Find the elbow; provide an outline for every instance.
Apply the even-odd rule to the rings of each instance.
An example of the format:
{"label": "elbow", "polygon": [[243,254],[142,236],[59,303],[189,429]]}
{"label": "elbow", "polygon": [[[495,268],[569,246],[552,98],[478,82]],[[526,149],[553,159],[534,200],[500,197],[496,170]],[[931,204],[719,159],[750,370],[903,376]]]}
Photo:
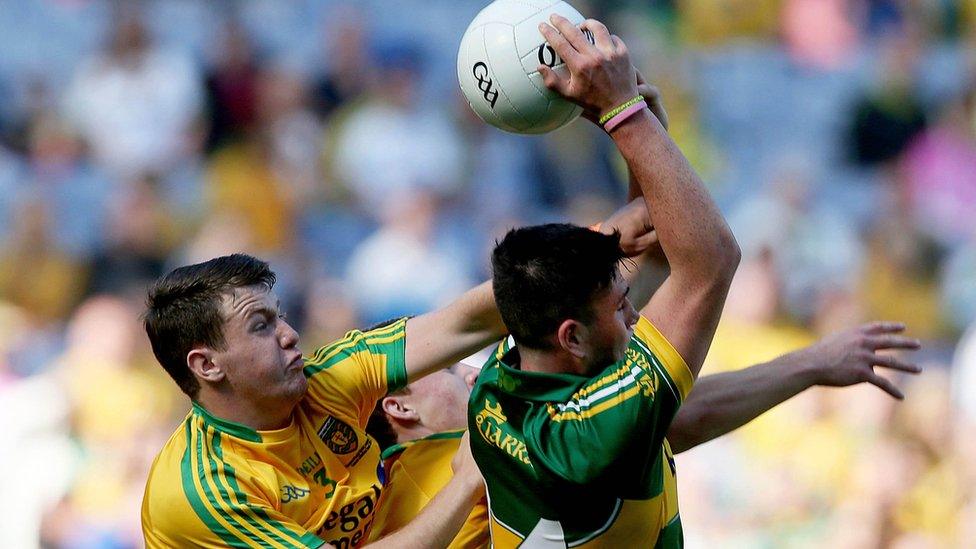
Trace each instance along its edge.
{"label": "elbow", "polygon": [[742,252],[731,230],[725,227],[718,239],[714,248],[710,254],[712,271],[710,278],[715,286],[728,288],[732,280],[741,260]]}
{"label": "elbow", "polygon": [[720,271],[730,282],[736,271],[740,263],[742,255],[741,249],[731,231],[726,229],[727,237],[723,240],[722,249],[723,250]]}
{"label": "elbow", "polygon": [[689,405],[680,409],[668,430],[667,438],[673,454],[677,454],[687,451],[716,437],[710,428],[716,420],[711,412],[703,406]]}

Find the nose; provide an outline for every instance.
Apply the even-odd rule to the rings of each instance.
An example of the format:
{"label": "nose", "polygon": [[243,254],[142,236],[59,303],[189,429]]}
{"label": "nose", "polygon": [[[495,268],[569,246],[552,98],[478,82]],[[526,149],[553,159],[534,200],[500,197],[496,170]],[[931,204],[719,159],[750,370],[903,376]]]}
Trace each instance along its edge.
{"label": "nose", "polygon": [[639,313],[632,304],[629,299],[627,299],[628,319],[628,327],[631,327],[636,324],[639,318]]}
{"label": "nose", "polygon": [[280,333],[279,338],[280,344],[282,348],[289,348],[297,346],[299,339],[299,333],[284,320],[279,320],[279,329]]}

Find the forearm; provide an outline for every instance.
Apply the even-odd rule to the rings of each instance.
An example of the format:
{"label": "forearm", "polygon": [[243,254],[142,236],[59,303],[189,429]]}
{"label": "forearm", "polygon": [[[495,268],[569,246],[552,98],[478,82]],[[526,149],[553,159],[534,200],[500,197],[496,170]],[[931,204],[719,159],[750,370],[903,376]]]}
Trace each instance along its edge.
{"label": "forearm", "polygon": [[477,501],[483,494],[482,490],[455,476],[423,509],[407,526],[367,546],[376,549],[386,548],[397,549],[404,547],[440,549],[448,546],[460,530]]}
{"label": "forearm", "polygon": [[627,261],[621,270],[622,275],[629,285],[628,298],[636,309],[641,310],[647,305],[654,293],[668,276],[670,270],[666,259],[658,246],[654,246],[647,251],[632,259]]}
{"label": "forearm", "polygon": [[743,370],[706,376],[699,379],[672,422],[667,437],[673,452],[678,453],[721,436],[738,428],[767,411],[815,384],[814,374],[800,352],[785,355],[770,362],[750,367]]}
{"label": "forearm", "polygon": [[739,250],[731,231],[701,181],[679,149],[650,111],[644,110],[622,124],[611,134],[645,200],[659,239],[673,271],[681,276],[694,277],[703,280],[711,280],[717,277],[730,278],[738,260]]}
{"label": "forearm", "polygon": [[628,188],[627,201],[629,202],[637,198],[642,196],[642,193],[640,185],[635,176],[632,170],[628,169]]}
{"label": "forearm", "polygon": [[470,290],[442,309],[412,318],[407,322],[406,363],[408,379],[411,382],[437,370],[444,368],[502,338],[507,332],[496,306],[490,280]]}

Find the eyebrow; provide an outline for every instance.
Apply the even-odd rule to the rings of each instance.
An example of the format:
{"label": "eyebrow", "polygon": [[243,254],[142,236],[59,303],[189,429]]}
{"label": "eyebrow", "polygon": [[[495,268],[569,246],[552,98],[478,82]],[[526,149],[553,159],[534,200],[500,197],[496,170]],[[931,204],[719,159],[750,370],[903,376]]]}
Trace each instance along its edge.
{"label": "eyebrow", "polygon": [[280,300],[278,300],[275,305],[275,308],[272,308],[264,306],[259,307],[251,310],[246,313],[246,318],[250,318],[256,314],[261,314],[267,317],[275,317],[279,314],[280,308]]}

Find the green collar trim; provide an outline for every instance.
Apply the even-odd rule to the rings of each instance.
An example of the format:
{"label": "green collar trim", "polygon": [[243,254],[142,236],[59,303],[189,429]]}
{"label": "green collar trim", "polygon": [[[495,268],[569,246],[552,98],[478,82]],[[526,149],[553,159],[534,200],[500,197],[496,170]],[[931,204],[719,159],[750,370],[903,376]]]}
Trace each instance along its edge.
{"label": "green collar trim", "polygon": [[497,387],[503,392],[526,400],[543,402],[562,401],[569,399],[576,392],[592,379],[574,374],[560,373],[547,373],[522,371],[519,367],[520,359],[517,346],[508,351],[497,363],[497,367],[482,372],[479,378],[484,377],[484,383]]}
{"label": "green collar trim", "polygon": [[241,424],[216,417],[211,414],[198,403],[194,401],[192,403],[192,411],[202,417],[205,424],[212,425],[215,429],[235,437],[251,442],[262,443],[262,437],[257,431]]}
{"label": "green collar trim", "polygon": [[395,444],[384,450],[381,454],[381,459],[385,460],[405,450],[409,447],[420,442],[433,440],[454,439],[461,439],[466,430],[462,429],[443,432],[435,433],[422,438]]}

